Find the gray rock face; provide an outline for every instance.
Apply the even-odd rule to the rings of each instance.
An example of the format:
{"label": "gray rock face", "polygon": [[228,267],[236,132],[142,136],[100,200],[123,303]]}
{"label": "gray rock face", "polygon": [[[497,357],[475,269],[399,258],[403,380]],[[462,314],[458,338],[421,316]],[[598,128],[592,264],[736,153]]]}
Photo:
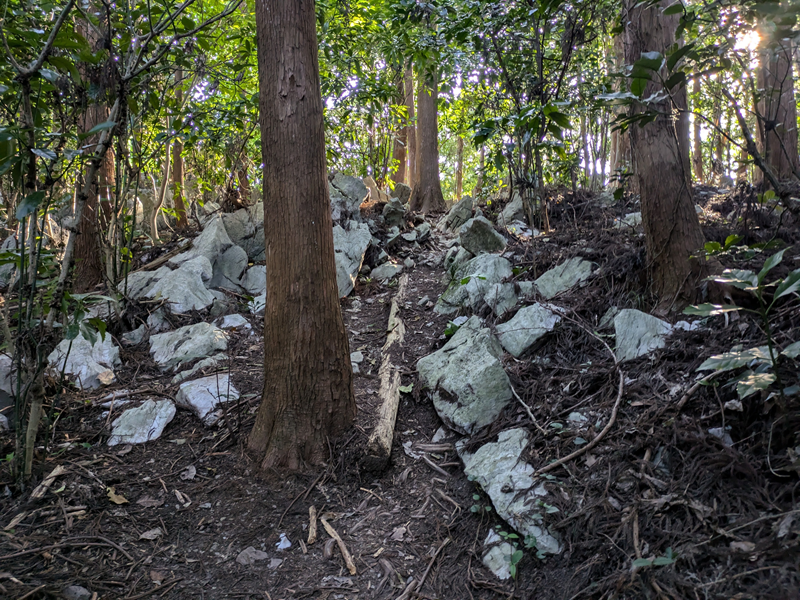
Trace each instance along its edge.
{"label": "gray rock face", "polygon": [[260,260],[264,252],[265,242],[263,224],[264,218],[263,203],[259,203],[251,207],[222,215],[225,228],[233,244],[241,247],[247,254],[249,260]]}
{"label": "gray rock face", "polygon": [[450,428],[465,434],[470,434],[494,421],[512,398],[510,382],[499,360],[503,350],[488,328],[482,328],[480,319],[473,315],[440,350],[419,360],[416,366],[420,379],[430,392],[437,413]]}
{"label": "gray rock face", "polygon": [[90,600],[92,593],[87,589],[81,586],[73,585],[63,589],[61,593],[63,600]]}
{"label": "gray rock face", "polygon": [[214,300],[214,296],[206,287],[204,281],[210,279],[212,270],[210,261],[204,256],[198,256],[185,262],[175,271],[161,273],[161,277],[144,292],[143,296],[150,298],[162,298],[168,302],[171,312],[181,314],[194,310],[202,310],[210,306]]}
{"label": "gray rock face", "polygon": [[573,257],[560,265],[546,272],[535,281],[536,289],[548,300],[587,279],[591,274],[592,266],[590,262],[586,261],[579,257]]}
{"label": "gray rock face", "polygon": [[388,262],[377,267],[371,271],[371,277],[376,280],[381,281],[385,281],[390,279],[401,273],[403,270],[403,266]]}
{"label": "gray rock face", "polygon": [[148,400],[138,407],[125,410],[112,424],[112,434],[108,441],[108,446],[113,446],[121,444],[139,444],[159,438],[165,428],[175,416],[176,410],[175,405],[169,400],[158,401]]}
{"label": "gray rock face", "polygon": [[119,350],[113,343],[110,335],[106,335],[104,341],[99,335],[94,345],[80,334],[73,340],[62,340],[56,348],[48,357],[50,368],[58,374],[62,371],[73,378],[77,386],[82,389],[95,389],[105,385],[109,385],[115,381],[114,367],[120,364]]}
{"label": "gray rock face", "polygon": [[446,282],[448,282],[454,278],[457,269],[462,265],[474,257],[471,253],[456,244],[456,245],[450,247],[445,256],[443,265],[446,273]]}
{"label": "gray rock face", "polygon": [[495,231],[493,225],[484,217],[476,217],[471,219],[461,227],[459,239],[462,246],[475,255],[502,251],[506,245],[506,241],[504,237]]}
{"label": "gray rock face", "polygon": [[160,368],[166,370],[189,362],[199,358],[206,358],[216,353],[227,349],[227,340],[223,331],[209,323],[203,322],[182,327],[174,331],[150,336],[150,353]]}
{"label": "gray rock face", "polygon": [[503,540],[499,534],[490,529],[483,546],[489,550],[483,555],[482,562],[495,576],[502,580],[510,579],[511,575],[510,568],[512,555],[515,551],[514,547],[509,543]]}
{"label": "gray rock face", "polygon": [[484,296],[484,301],[489,305],[496,316],[501,317],[516,306],[518,300],[513,283],[498,283],[490,285]]}
{"label": "gray rock face", "polygon": [[519,428],[505,431],[499,434],[497,442],[483,445],[473,455],[464,451],[465,442],[456,443],[456,448],[465,465],[465,473],[479,483],[482,488],[490,498],[498,515],[525,537],[532,536],[535,540],[537,549],[547,554],[559,554],[563,549],[557,537],[543,525],[544,517],[547,511],[544,504],[549,493],[543,481],[535,477],[533,467],[521,460],[521,455],[528,443],[528,434],[525,429]]}
{"label": "gray rock face", "polygon": [[[12,263],[0,265],[0,289],[5,289],[10,283],[16,266]],[[16,235],[10,235],[0,246],[0,253],[10,253],[16,251],[17,245]]]}
{"label": "gray rock face", "polygon": [[440,223],[438,227],[441,231],[456,231],[472,217],[473,199],[469,196],[464,196],[461,200],[453,206]]}
{"label": "gray rock face", "polygon": [[509,321],[496,327],[498,339],[503,347],[513,356],[518,357],[531,347],[535,342],[554,329],[561,317],[547,307],[540,304],[535,304],[519,310],[515,316]]}
{"label": "gray rock face", "polygon": [[171,381],[172,385],[176,385],[194,377],[196,375],[205,371],[218,368],[224,365],[228,359],[227,355],[222,352],[211,357],[203,359],[194,364],[191,368],[176,374]]}
{"label": "gray rock face", "polygon": [[121,338],[123,345],[130,346],[135,346],[143,342],[147,336],[148,332],[147,326],[143,324],[134,330],[122,334]]}
{"label": "gray rock face", "polygon": [[179,266],[184,263],[199,256],[205,256],[213,266],[216,259],[224,253],[233,243],[226,230],[224,220],[220,215],[216,215],[207,222],[203,230],[194,240],[190,249],[174,257],[170,260],[170,264],[174,266]]}
{"label": "gray rock face", "polygon": [[5,393],[9,396],[13,396],[15,392],[16,377],[14,375],[13,359],[8,354],[0,353],[0,391]]}
{"label": "gray rock face", "polygon": [[340,222],[348,220],[353,220],[360,221],[360,207],[366,198],[368,193],[368,189],[360,179],[337,172],[329,180],[329,189],[331,201],[332,217],[334,222]]}
{"label": "gray rock face", "polygon": [[142,271],[128,274],[126,280],[118,284],[118,288],[121,293],[126,293],[127,296],[134,299],[140,299],[162,278],[173,271],[168,267],[162,267],[155,271]]}
{"label": "gray rock face", "polygon": [[494,284],[499,283],[513,274],[511,264],[505,259],[499,256],[491,254],[485,254],[470,260],[456,269],[452,282],[438,300],[434,309],[439,314],[451,314],[462,308],[469,307],[475,309],[480,307],[489,288]]}
{"label": "gray rock face", "polygon": [[391,197],[399,200],[401,204],[405,204],[409,201],[412,191],[411,187],[403,183],[396,183],[394,188],[391,193]]}
{"label": "gray rock face", "polygon": [[634,229],[642,225],[642,216],[641,212],[635,212],[626,214],[624,218],[615,220],[614,227],[617,229],[631,228]]}
{"label": "gray rock face", "polygon": [[430,238],[431,230],[431,225],[426,222],[419,225],[416,229],[417,236],[417,240],[420,244]]}
{"label": "gray rock face", "polygon": [[227,315],[221,319],[219,326],[221,329],[226,330],[243,331],[252,329],[252,325],[240,314],[234,314],[230,315]]}
{"label": "gray rock face", "polygon": [[215,424],[224,413],[217,408],[223,403],[238,399],[240,395],[230,382],[228,374],[220,374],[182,383],[176,397],[178,406],[188,409],[209,426]]}
{"label": "gray rock face", "polygon": [[389,227],[400,226],[403,224],[405,215],[405,209],[402,202],[398,199],[395,198],[386,203],[382,212],[386,226]]}
{"label": "gray rock face", "polygon": [[340,297],[345,297],[353,290],[358,273],[361,268],[366,250],[370,243],[372,238],[369,228],[366,224],[350,221],[348,230],[337,224],[333,227],[334,246],[337,270],[337,282]]}
{"label": "gray rock face", "polygon": [[247,269],[242,279],[241,285],[248,293],[255,296],[264,293],[266,290],[266,265],[255,265]]}
{"label": "gray rock face", "polygon": [[524,221],[516,220],[505,224],[505,230],[509,233],[524,239],[530,238],[534,236],[539,235],[539,231],[535,229],[531,230]]}
{"label": "gray rock face", "polygon": [[248,263],[248,255],[240,246],[234,245],[229,248],[221,255],[216,260],[213,276],[208,287],[224,289],[238,292],[242,289],[240,282]]}
{"label": "gray rock face", "polygon": [[506,227],[511,223],[515,221],[525,221],[525,215],[522,198],[519,193],[515,191],[511,200],[504,208],[500,215],[498,216],[497,223],[499,227]]}
{"label": "gray rock face", "polygon": [[620,362],[634,359],[649,353],[656,349],[663,348],[666,344],[665,338],[672,332],[673,328],[670,324],[655,317],[634,309],[622,309],[614,319],[617,358]]}

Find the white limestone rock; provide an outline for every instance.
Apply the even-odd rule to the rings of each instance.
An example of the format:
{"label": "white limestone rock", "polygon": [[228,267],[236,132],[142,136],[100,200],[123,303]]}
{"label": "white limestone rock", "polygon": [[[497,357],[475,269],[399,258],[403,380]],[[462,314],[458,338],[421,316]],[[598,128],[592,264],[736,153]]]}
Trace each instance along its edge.
{"label": "white limestone rock", "polygon": [[668,323],[653,316],[634,309],[622,309],[614,319],[617,361],[623,362],[634,359],[666,346],[666,337],[673,331],[673,327]]}
{"label": "white limestone rock", "polygon": [[333,226],[334,247],[337,271],[337,284],[340,297],[345,297],[353,290],[357,276],[363,263],[365,253],[372,239],[368,225],[351,221],[345,224],[348,229],[338,224]]}
{"label": "white limestone rock", "polygon": [[468,221],[460,228],[459,239],[461,246],[475,255],[487,253],[500,252],[506,247],[506,241],[504,237],[496,232],[491,222],[483,216],[473,218]]}
{"label": "white limestone rock", "polygon": [[211,278],[212,270],[210,261],[205,256],[198,256],[181,264],[179,268],[168,273],[163,273],[162,277],[143,295],[148,298],[162,298],[167,301],[171,312],[178,314],[184,314],[194,310],[203,310],[209,307],[214,301],[214,296],[206,287],[204,282]]}
{"label": "white limestone rock", "polygon": [[230,382],[228,373],[213,375],[203,378],[182,383],[176,396],[176,400],[179,407],[188,409],[208,426],[215,424],[224,412],[218,408],[223,403],[238,399],[241,395]]}
{"label": "white limestone rock", "polygon": [[452,282],[441,296],[437,302],[434,311],[439,314],[452,314],[463,308],[469,307],[475,310],[480,308],[486,294],[492,285],[496,284],[513,275],[511,264],[505,258],[492,254],[483,254],[468,261],[456,269]]}
{"label": "white limestone rock", "polygon": [[539,277],[535,282],[537,290],[545,299],[551,299],[557,295],[588,279],[592,271],[592,264],[589,262],[579,257],[574,257],[554,268],[549,270]]}
{"label": "white limestone rock", "polygon": [[266,291],[266,265],[255,265],[247,269],[242,279],[241,285],[248,293],[254,296],[262,294]]}
{"label": "white limestone rock", "polygon": [[521,308],[512,319],[505,323],[496,326],[498,339],[503,347],[513,356],[518,357],[528,350],[531,346],[548,333],[552,331],[561,320],[560,316],[548,306],[537,304]]}
{"label": "white limestone rock", "polygon": [[337,171],[329,180],[329,189],[333,222],[337,223],[350,220],[360,221],[360,206],[365,201],[368,194],[368,189],[362,180]]}
{"label": "white limestone rock", "polygon": [[401,265],[394,264],[390,262],[387,262],[373,269],[370,274],[371,278],[378,281],[386,281],[398,275],[402,272],[404,267]]}
{"label": "white limestone rock", "polygon": [[148,400],[139,406],[125,410],[112,424],[112,434],[108,441],[108,446],[113,446],[121,444],[140,444],[152,440],[158,439],[167,425],[171,422],[176,412],[176,406],[169,400]]}
{"label": "white limestone rock", "polygon": [[202,322],[185,326],[173,331],[151,336],[150,341],[150,353],[159,367],[163,370],[174,368],[199,358],[206,358],[216,353],[227,349],[227,338],[222,330],[209,323]]}
{"label": "white limestone rock", "polygon": [[119,350],[114,344],[110,335],[106,335],[104,341],[99,334],[94,345],[80,334],[75,339],[71,340],[64,339],[48,357],[50,368],[57,377],[62,372],[74,379],[77,386],[82,389],[95,389],[112,383],[116,380],[113,368],[120,364]]}

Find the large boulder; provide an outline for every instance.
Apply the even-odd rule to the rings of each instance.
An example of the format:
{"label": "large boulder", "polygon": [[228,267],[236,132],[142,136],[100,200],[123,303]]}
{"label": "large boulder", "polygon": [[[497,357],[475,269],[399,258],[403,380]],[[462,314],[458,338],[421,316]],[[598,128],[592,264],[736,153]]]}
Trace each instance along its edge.
{"label": "large boulder", "polygon": [[535,285],[537,290],[544,298],[548,300],[582,282],[590,276],[592,271],[592,264],[589,262],[579,257],[574,257],[554,268],[549,270],[535,280]]}
{"label": "large boulder", "polygon": [[248,259],[254,261],[262,260],[265,248],[263,203],[258,203],[250,207],[240,209],[232,213],[227,213],[222,215],[226,231],[233,244],[241,247],[247,254]]}
{"label": "large boulder", "polygon": [[394,188],[390,194],[391,198],[394,198],[400,201],[401,204],[406,204],[409,200],[412,193],[412,188],[404,183],[396,183]]}
{"label": "large boulder", "polygon": [[224,412],[217,409],[222,403],[238,399],[240,395],[230,382],[229,375],[224,373],[182,383],[176,396],[177,405],[191,411],[208,426],[215,424]]}
{"label": "large boulder", "polygon": [[205,282],[210,280],[212,276],[212,266],[208,258],[204,256],[198,256],[185,262],[176,270],[163,272],[159,269],[154,275],[161,273],[160,277],[141,295],[148,298],[161,298],[168,302],[171,313],[182,314],[195,310],[203,310],[209,307],[214,301],[214,296],[206,287]]}
{"label": "large boulder", "polygon": [[221,255],[216,259],[213,275],[209,284],[209,287],[217,289],[224,289],[239,292],[242,290],[241,279],[247,267],[248,261],[248,255],[241,246],[234,245],[229,248]]}
{"label": "large boulder", "polygon": [[495,283],[488,287],[483,298],[486,303],[497,317],[501,317],[514,308],[518,301],[514,283]]}
{"label": "large boulder", "polygon": [[389,195],[378,188],[377,184],[372,176],[368,176],[363,179],[364,184],[368,188],[369,192],[370,201],[374,202],[385,203],[389,201]]}
{"label": "large boulder", "polygon": [[216,353],[227,349],[227,338],[222,330],[209,323],[202,322],[192,325],[188,325],[173,331],[151,336],[150,341],[150,353],[159,367],[163,370],[174,368],[200,358],[206,358]]}
{"label": "large boulder", "polygon": [[340,297],[345,297],[353,290],[357,276],[361,268],[367,248],[372,240],[372,236],[366,224],[351,221],[346,223],[347,229],[338,224],[334,225],[333,230],[334,246],[337,271],[337,282]]}
{"label": "large boulder", "polygon": [[529,442],[529,434],[524,428],[501,431],[496,442],[483,445],[474,454],[466,451],[466,442],[457,443],[456,448],[465,466],[465,474],[479,485],[491,500],[498,515],[525,538],[535,543],[537,551],[547,554],[560,554],[562,546],[556,535],[547,529],[544,524],[545,516],[555,508],[546,502],[550,494],[546,487],[547,480],[536,477],[534,468],[522,459],[522,455]]}
{"label": "large boulder", "polygon": [[164,266],[154,271],[141,271],[129,273],[126,278],[118,284],[118,288],[119,292],[124,294],[128,297],[134,299],[139,299],[145,296],[151,290],[154,285],[164,277],[173,271],[168,267]]}
{"label": "large boulder", "polygon": [[665,347],[666,343],[665,338],[673,331],[673,327],[668,323],[653,316],[634,309],[623,309],[614,317],[614,323],[616,342],[616,352],[617,360],[621,362],[631,360],[649,353],[657,349]]}
{"label": "large boulder", "polygon": [[368,195],[368,189],[362,180],[338,172],[329,178],[329,190],[331,202],[332,217],[334,222],[342,222],[350,220],[360,221],[360,207]]}
{"label": "large boulder", "polygon": [[401,226],[404,224],[405,216],[405,209],[402,202],[398,199],[393,199],[388,202],[385,205],[382,212],[386,226],[389,227]]}
{"label": "large boulder", "polygon": [[191,247],[186,251],[174,257],[169,261],[172,266],[177,267],[186,262],[199,256],[204,256],[214,265],[215,260],[234,244],[229,236],[225,227],[225,222],[222,216],[216,215],[207,222],[203,230],[193,241]]}
{"label": "large boulder", "polygon": [[511,264],[505,259],[495,254],[483,254],[468,261],[455,270],[453,280],[437,302],[434,309],[437,314],[452,314],[463,308],[479,309],[485,300],[485,296],[492,285],[499,283],[513,275]]}
{"label": "large boulder", "polygon": [[488,328],[482,327],[481,319],[473,315],[440,350],[419,360],[416,367],[421,381],[430,392],[437,413],[450,428],[468,435],[493,422],[513,397],[510,383],[500,361],[502,348]]}
{"label": "large boulder", "polygon": [[460,201],[453,206],[443,218],[437,226],[440,231],[456,231],[472,217],[473,201],[470,196],[464,196]]}
{"label": "large boulder", "polygon": [[120,365],[119,350],[113,343],[110,335],[103,337],[98,335],[94,345],[80,334],[72,340],[64,339],[48,357],[49,366],[54,374],[59,375],[62,371],[73,378],[77,386],[82,389],[95,389],[105,385],[109,385],[115,381],[114,367]]}
{"label": "large boulder", "polygon": [[539,303],[520,309],[512,319],[505,323],[496,326],[498,340],[503,347],[515,357],[519,357],[541,338],[555,328],[561,317],[548,307]]}
{"label": "large boulder", "polygon": [[370,277],[377,281],[386,281],[400,274],[403,270],[403,265],[393,264],[395,263],[387,262],[371,270]]}
{"label": "large boulder", "polygon": [[266,265],[254,265],[247,270],[241,281],[241,286],[250,294],[254,296],[260,295],[266,291]]}
{"label": "large boulder", "polygon": [[505,228],[510,224],[516,221],[520,221],[524,222],[526,218],[522,199],[519,193],[515,192],[511,200],[504,208],[497,219],[498,227]]}
{"label": "large boulder", "polygon": [[176,406],[169,400],[147,400],[138,407],[125,410],[112,424],[112,434],[108,441],[108,446],[113,446],[121,444],[140,444],[152,440],[158,439],[167,425],[171,422],[176,412]]}
{"label": "large boulder", "polygon": [[468,221],[461,227],[460,232],[459,239],[461,246],[475,255],[502,251],[506,245],[506,241],[504,237],[496,232],[490,221],[484,217],[474,217]]}

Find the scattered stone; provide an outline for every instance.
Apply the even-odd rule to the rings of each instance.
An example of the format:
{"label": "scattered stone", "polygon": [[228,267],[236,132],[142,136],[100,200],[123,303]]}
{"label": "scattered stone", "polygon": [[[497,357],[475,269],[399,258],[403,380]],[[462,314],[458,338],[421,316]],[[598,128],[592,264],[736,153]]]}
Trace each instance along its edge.
{"label": "scattered stone", "polygon": [[88,600],[92,597],[92,593],[87,589],[81,586],[73,585],[63,589],[61,593],[62,600]]}
{"label": "scattered stone", "polygon": [[541,295],[548,300],[561,293],[586,280],[591,274],[592,266],[590,262],[586,261],[579,257],[575,257],[568,260],[556,267],[547,271],[535,281],[536,288]]}
{"label": "scattered stone", "polygon": [[489,286],[484,296],[484,300],[488,306],[490,306],[497,317],[501,317],[515,307],[518,301],[517,295],[515,291],[515,287],[513,283],[496,283]]}
{"label": "scattered stone", "polygon": [[147,325],[151,334],[169,330],[171,325],[167,319],[163,308],[158,308],[148,316]]}
{"label": "scattered stone", "polygon": [[13,396],[16,383],[16,379],[14,375],[14,370],[13,359],[8,354],[0,353],[0,392],[4,392],[9,396]]}
{"label": "scattered stone", "polygon": [[403,270],[403,266],[387,262],[380,266],[373,269],[370,276],[375,280],[380,281],[385,281],[390,279],[401,273]]}
{"label": "scattered stone", "polygon": [[430,300],[428,295],[424,295],[417,303],[418,306],[425,306]]}
{"label": "scattered stone", "polygon": [[410,269],[414,268],[415,264],[414,260],[409,257],[404,260],[403,265],[405,268]]}
{"label": "scattered stone", "polygon": [[482,561],[485,566],[496,576],[501,580],[505,580],[511,577],[510,567],[511,563],[511,558],[515,550],[511,544],[505,541],[494,530],[490,530],[484,543],[484,547],[490,549],[484,555]]}
{"label": "scattered stone", "polygon": [[621,362],[631,360],[649,353],[657,349],[665,347],[666,343],[665,338],[671,333],[673,328],[670,324],[655,317],[634,309],[624,309],[619,312],[614,319],[617,360]]}
{"label": "scattered stone", "polygon": [[478,483],[491,500],[498,515],[526,538],[531,537],[535,541],[537,550],[546,554],[559,554],[563,549],[555,534],[551,533],[543,524],[545,513],[555,510],[543,501],[549,494],[544,481],[534,477],[534,467],[520,459],[529,441],[528,432],[523,428],[501,431],[497,442],[485,444],[473,454],[466,452],[466,441],[458,442],[456,448],[465,465],[465,474]]}
{"label": "scattered stone", "polygon": [[496,284],[513,275],[511,265],[505,258],[492,254],[485,254],[473,258],[456,269],[452,282],[438,300],[434,310],[439,314],[451,314],[462,308],[470,307],[474,310],[480,307],[490,286]]}
{"label": "scattered stone", "polygon": [[521,309],[511,320],[496,327],[498,340],[507,351],[515,357],[519,357],[541,338],[554,329],[556,325],[562,318],[545,305],[535,304]]}
{"label": "scattered stone", "polygon": [[224,364],[227,360],[228,356],[222,352],[211,357],[206,358],[199,361],[189,369],[178,373],[172,378],[171,383],[173,385],[177,385],[204,371],[217,368]]}
{"label": "scattered stone", "polygon": [[355,364],[359,364],[363,362],[364,358],[363,353],[359,351],[355,352],[351,352],[350,357],[351,363]]}
{"label": "scattered stone", "polygon": [[612,306],[604,314],[601,318],[598,324],[598,329],[601,330],[608,329],[613,327],[615,317],[619,314],[620,310],[618,307]]}
{"label": "scattered stone", "polygon": [[368,176],[363,179],[363,182],[369,191],[369,198],[371,202],[385,203],[389,202],[389,195],[378,188],[377,184],[372,176]]}
{"label": "scattered stone", "polygon": [[385,204],[382,212],[386,226],[388,227],[403,226],[405,219],[405,209],[402,202],[398,199],[393,199]]}
{"label": "scattered stone", "polygon": [[243,208],[231,213],[222,214],[226,231],[233,244],[242,248],[246,253],[249,260],[259,260],[260,255],[264,253],[265,242],[263,226],[264,217],[263,208],[263,203],[258,203],[248,208]]}
{"label": "scattered stone", "polygon": [[416,242],[417,240],[417,236],[416,231],[412,231],[407,233],[401,234],[401,237],[406,241],[410,243]]}
{"label": "scattered stone", "polygon": [[504,228],[508,227],[512,223],[516,221],[524,222],[526,217],[523,204],[523,201],[518,191],[515,191],[511,200],[505,207],[497,219],[497,223],[499,227]]}
{"label": "scattered stone", "polygon": [[237,292],[241,291],[240,281],[247,267],[248,261],[248,255],[240,246],[234,245],[229,248],[221,255],[216,260],[214,267],[213,276],[209,284],[209,287],[221,289],[225,289]]}
{"label": "scattered stone", "polygon": [[182,383],[176,397],[178,406],[190,410],[208,426],[214,425],[224,413],[216,408],[222,403],[238,399],[240,395],[230,382],[229,375],[225,373],[210,376],[203,378]]}
{"label": "scattered stone", "polygon": [[403,183],[395,183],[395,186],[390,195],[391,198],[399,200],[401,204],[405,204],[409,201],[412,191],[411,187]]}
{"label": "scattered stone", "polygon": [[236,562],[245,566],[252,566],[255,562],[267,559],[268,555],[267,553],[256,549],[252,546],[251,546],[237,554]]}
{"label": "scattered stone", "polygon": [[349,221],[347,230],[338,224],[334,225],[333,232],[337,272],[337,280],[339,296],[344,297],[350,294],[354,287],[357,276],[363,263],[365,253],[371,241],[372,237],[368,225]]}
{"label": "scattered stone", "polygon": [[466,435],[493,422],[512,398],[510,383],[500,361],[502,348],[488,328],[483,328],[481,321],[476,315],[463,324],[440,350],[419,360],[416,366],[420,379],[430,392],[437,413],[449,427]]}
{"label": "scattered stone", "polygon": [[506,246],[506,241],[504,237],[495,231],[493,225],[484,217],[475,217],[463,225],[460,230],[459,239],[461,246],[475,255],[486,253],[498,252],[504,250]]}
{"label": "scattered stone", "polygon": [[505,229],[507,232],[523,239],[529,239],[532,237],[538,236],[540,232],[538,230],[529,228],[525,222],[517,220],[506,224]]}
{"label": "scattered stone", "polygon": [[431,232],[431,224],[425,222],[421,224],[416,228],[417,240],[420,244],[430,238]]}
{"label": "scattered stone", "polygon": [[473,201],[471,197],[467,195],[462,198],[459,202],[454,205],[436,227],[441,231],[457,231],[472,217]]}
{"label": "scattered stone", "polygon": [[[11,282],[16,267],[14,262],[9,262],[4,264],[0,265],[0,289],[6,289]],[[0,252],[9,254],[16,251],[17,247],[17,240],[15,235],[11,235],[3,241],[2,245],[0,245]]]}
{"label": "scattered stone", "polygon": [[729,447],[733,446],[733,440],[730,434],[731,426],[721,427],[712,428],[708,429],[708,433],[712,436],[720,440],[724,446]]}
{"label": "scattered stone", "polygon": [[266,265],[255,265],[246,270],[241,282],[241,286],[250,294],[254,296],[262,294],[266,291]]}
{"label": "scattered stone", "polygon": [[252,326],[241,314],[234,314],[230,315],[227,315],[220,320],[219,327],[224,330],[236,330],[241,331],[248,330],[252,330]]}
{"label": "scattered stone", "polygon": [[169,400],[147,400],[138,407],[125,410],[112,424],[112,432],[108,442],[108,446],[113,446],[121,444],[139,444],[158,439],[167,425],[171,422],[175,415],[176,411],[175,405]]}
{"label": "scattered stone", "polygon": [[219,351],[225,351],[227,347],[227,340],[223,331],[209,323],[202,322],[192,325],[188,325],[171,332],[150,336],[150,353],[159,367],[163,370],[173,368],[199,358],[205,358]]}
{"label": "scattered stone", "polygon": [[182,314],[195,310],[202,310],[210,306],[214,300],[214,296],[206,287],[204,282],[211,278],[212,270],[210,261],[205,256],[198,256],[183,263],[177,270],[166,273],[143,295],[148,298],[161,298],[167,301],[170,309],[173,313]]}
{"label": "scattered stone", "polygon": [[233,243],[226,230],[223,218],[218,214],[209,220],[206,224],[202,232],[193,240],[191,248],[185,252],[174,257],[170,260],[170,264],[174,266],[178,266],[186,262],[199,256],[205,256],[213,266],[217,257],[221,256]]}
{"label": "scattered stone", "polygon": [[109,385],[115,381],[114,367],[120,365],[119,349],[114,345],[110,335],[106,335],[104,340],[99,334],[94,344],[84,338],[82,333],[72,340],[63,339],[48,357],[49,367],[59,375],[62,371],[66,374],[74,377],[76,385],[82,389],[95,389],[101,386]]}
{"label": "scattered stone", "polygon": [[337,172],[329,180],[329,190],[331,202],[332,217],[334,222],[343,222],[349,220],[360,221],[360,207],[367,197],[368,189],[360,179]]}
{"label": "scattered stone", "polygon": [[154,271],[141,271],[127,274],[126,280],[121,282],[118,286],[119,291],[128,297],[134,299],[142,298],[159,280],[173,272],[169,267],[164,266]]}
{"label": "scattered stone", "polygon": [[642,213],[640,212],[627,213],[624,218],[615,220],[614,228],[621,229],[629,227],[632,228],[636,228],[642,224]]}
{"label": "scattered stone", "polygon": [[147,326],[143,324],[136,329],[132,331],[122,334],[121,339],[122,343],[127,346],[135,346],[140,344],[146,339],[148,332]]}

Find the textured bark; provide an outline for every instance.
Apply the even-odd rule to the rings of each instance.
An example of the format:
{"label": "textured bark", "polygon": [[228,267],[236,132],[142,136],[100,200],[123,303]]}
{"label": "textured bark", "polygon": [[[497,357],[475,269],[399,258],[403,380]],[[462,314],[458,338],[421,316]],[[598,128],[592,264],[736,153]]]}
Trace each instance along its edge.
{"label": "textured bark", "polygon": [[[689,139],[686,88],[673,89],[674,107],[667,99],[654,107],[661,113],[655,120],[643,127],[635,126],[629,128],[634,173],[639,186],[645,241],[653,291],[659,300],[657,312],[664,313],[693,301],[701,277],[705,275],[705,265],[689,257],[703,246],[704,240],[692,199],[689,151]],[[663,53],[674,43],[678,15],[664,16],[662,12],[667,3],[663,1],[648,8],[630,3],[625,33],[625,56],[627,64],[633,64],[643,52],[656,51]],[[659,83],[655,81],[649,83],[642,97],[647,97],[659,91]]]}
{"label": "textured bark", "polygon": [[[173,202],[177,217],[177,229],[183,229],[189,226],[186,211],[184,192],[184,161],[182,156],[183,148],[183,144],[181,139],[176,137],[172,147],[172,166]],[[178,84],[176,87],[176,99],[178,106],[182,106],[183,94],[181,86],[183,78],[183,72],[180,68],[176,74],[176,80]]]}
{"label": "textured bark", "polygon": [[463,187],[463,165],[464,143],[463,138],[459,136],[457,140],[456,170],[455,177],[456,197],[456,201],[460,201],[462,197]]}
{"label": "textured bark", "polygon": [[[407,143],[409,123],[407,119],[405,122],[395,133],[393,145],[393,160],[397,167],[391,178],[396,183],[404,183],[406,179],[407,164]],[[397,80],[397,97],[396,102],[399,104],[405,104],[405,95],[403,74],[399,73]]]}
{"label": "textured bark", "polygon": [[240,195],[242,202],[245,206],[249,206],[251,203],[251,188],[248,175],[248,167],[246,163],[240,161],[240,166],[238,170],[237,177],[239,184]]}
{"label": "textured bark", "polygon": [[782,40],[776,49],[761,51],[758,85],[763,94],[758,104],[759,113],[762,118],[758,120],[758,133],[762,156],[779,180],[789,180],[800,168],[800,160],[798,152],[797,107],[795,100],[792,61],[792,45],[790,40]]}
{"label": "textured bark", "polygon": [[[700,110],[695,107],[693,121],[693,152],[692,156],[695,179],[700,183],[704,183],[703,159],[702,152],[701,127],[701,120],[698,114]],[[699,77],[695,77],[693,81],[693,93],[697,99],[701,93],[701,82]]]}
{"label": "textured bark", "polygon": [[485,147],[481,146],[479,153],[479,167],[476,184],[473,190],[473,197],[476,199],[483,189],[483,174],[485,167]]}
{"label": "textured bark", "polygon": [[439,167],[438,132],[438,79],[434,76],[427,81],[423,79],[418,86],[417,169],[418,183],[414,188],[410,202],[411,210],[424,213],[443,212],[446,208],[441,187]]}
{"label": "textured bark", "polygon": [[414,86],[414,82],[412,69],[410,68],[404,72],[404,84],[405,102],[407,109],[408,116],[407,135],[407,163],[408,185],[413,188],[416,187],[418,181],[416,161],[417,151],[417,130],[415,117]]}
{"label": "textured bark", "polygon": [[328,456],[328,440],[342,433],[353,421],[356,411],[348,342],[339,305],[325,154],[322,104],[319,76],[314,0],[256,0],[256,9],[264,199],[265,213],[271,216],[265,220],[266,261],[268,290],[264,326],[264,386],[262,403],[248,441],[250,451],[257,453],[263,469],[282,468],[294,470],[324,461]]}

